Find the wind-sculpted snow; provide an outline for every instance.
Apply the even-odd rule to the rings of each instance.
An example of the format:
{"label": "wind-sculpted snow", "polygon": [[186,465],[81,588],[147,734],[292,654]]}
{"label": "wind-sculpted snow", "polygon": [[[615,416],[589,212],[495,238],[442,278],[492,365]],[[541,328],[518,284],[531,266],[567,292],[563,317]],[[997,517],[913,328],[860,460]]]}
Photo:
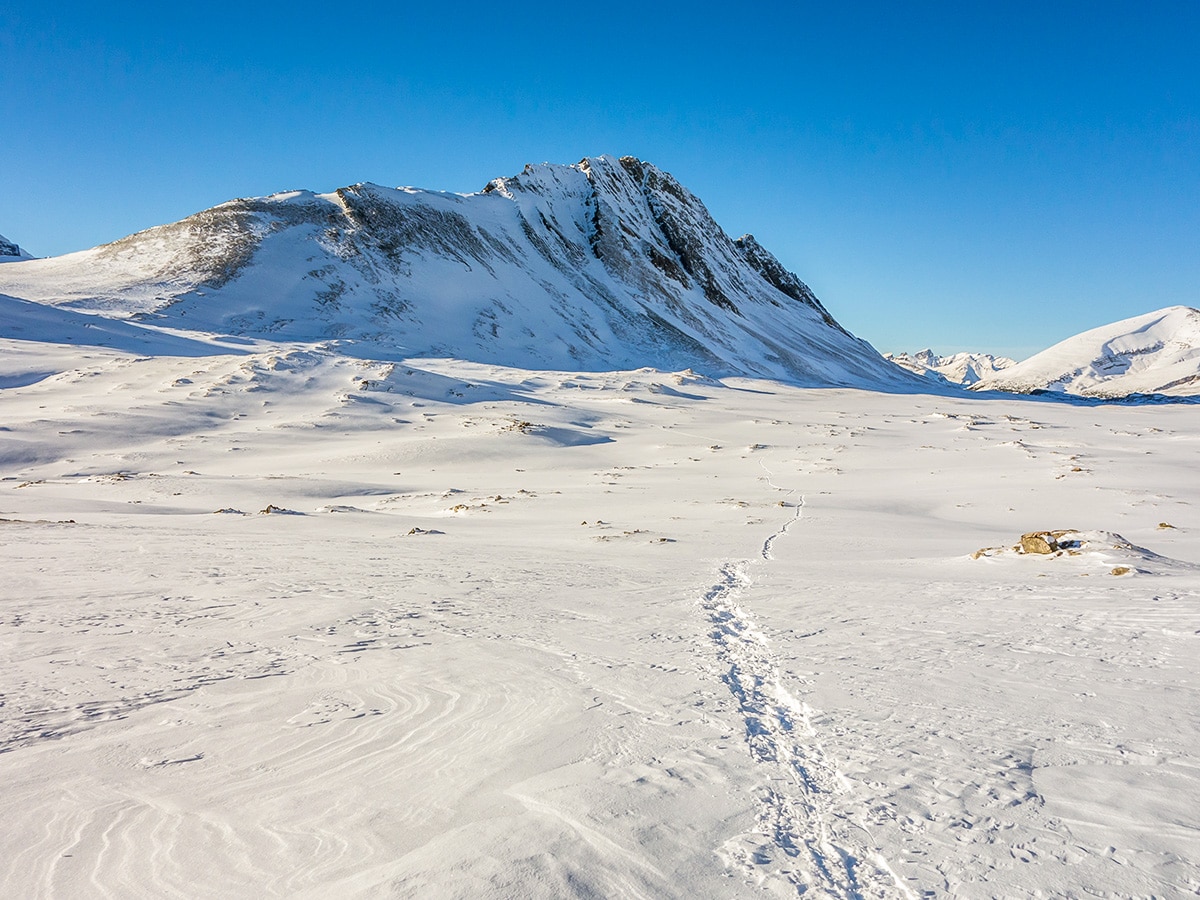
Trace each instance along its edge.
{"label": "wind-sculpted snow", "polygon": [[481,193],[465,195],[359,184],[327,194],[295,192],[232,201],[175,223],[154,228],[89,251],[3,267],[0,292],[18,298],[112,316],[131,316],[176,328],[279,339],[355,341],[376,357],[435,355],[502,364],[573,370],[609,370],[647,365],[672,369],[694,366],[715,374],[754,374],[813,384],[866,384],[916,389],[919,383],[885,363],[869,345],[845,332],[805,285],[750,236],[730,240],[696,197],[668,174],[635,158],[596,157],[573,166],[531,165],[516,177],[495,179]]}
{"label": "wind-sculpted snow", "polygon": [[[887,394],[645,369],[606,373],[526,371],[454,361],[353,358],[325,344],[171,337],[128,322],[101,320],[117,348],[86,343],[91,316],[12,299],[0,313],[0,720],[0,897],[646,897],[1004,898],[1192,896],[1199,889],[1200,710],[1200,485],[1190,477],[1200,430],[1189,406],[1047,403],[1014,396]],[[1058,535],[1055,553],[1016,552],[1013,542],[1039,529]]]}

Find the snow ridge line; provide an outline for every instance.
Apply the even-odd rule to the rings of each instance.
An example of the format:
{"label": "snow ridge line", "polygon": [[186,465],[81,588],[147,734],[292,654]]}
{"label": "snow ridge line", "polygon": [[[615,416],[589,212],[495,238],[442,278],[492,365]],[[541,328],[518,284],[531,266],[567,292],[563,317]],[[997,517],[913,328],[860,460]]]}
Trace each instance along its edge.
{"label": "snow ridge line", "polygon": [[[752,759],[768,769],[768,781],[760,800],[757,832],[726,843],[730,856],[755,878],[781,877],[801,894],[815,888],[819,895],[847,900],[875,897],[917,897],[899,880],[877,849],[868,829],[835,810],[833,797],[849,790],[849,782],[821,746],[811,720],[813,710],[784,687],[779,666],[753,615],[738,602],[753,580],[750,575],[751,560],[733,560],[719,566],[719,580],[704,593],[699,605],[713,627],[710,633],[719,661],[728,669],[720,678],[727,686],[744,721],[746,740]],[[802,496],[793,515],[763,542],[760,562],[773,560],[773,546],[802,516],[804,501]],[[776,490],[785,491],[771,481],[771,472],[763,465],[767,483]],[[784,500],[796,493],[787,489]]]}

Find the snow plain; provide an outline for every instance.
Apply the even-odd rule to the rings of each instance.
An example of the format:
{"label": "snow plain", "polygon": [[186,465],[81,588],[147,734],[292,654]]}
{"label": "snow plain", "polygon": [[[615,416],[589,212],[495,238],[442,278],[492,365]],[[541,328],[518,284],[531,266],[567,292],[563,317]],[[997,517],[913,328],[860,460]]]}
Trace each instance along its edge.
{"label": "snow plain", "polygon": [[[353,345],[219,341],[105,320],[42,323],[6,316],[0,360],[0,649],[1,895],[13,897],[1181,897],[1200,893],[1200,421],[1188,405],[1074,405],[1049,399],[792,388],[775,382],[645,370],[586,374],[534,372],[444,360],[383,363],[355,357]],[[1045,527],[1122,534],[1128,543],[1096,541],[1078,556],[972,555]]]}

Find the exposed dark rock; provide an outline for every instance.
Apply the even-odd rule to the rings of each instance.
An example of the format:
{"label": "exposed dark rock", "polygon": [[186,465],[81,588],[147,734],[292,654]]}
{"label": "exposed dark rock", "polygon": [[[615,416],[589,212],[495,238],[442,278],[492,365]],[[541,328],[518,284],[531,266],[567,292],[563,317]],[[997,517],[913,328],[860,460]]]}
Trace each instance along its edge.
{"label": "exposed dark rock", "polygon": [[828,312],[808,286],[794,274],[785,269],[779,261],[750,234],[746,234],[733,242],[747,263],[770,284],[782,293],[811,307],[819,312],[826,324],[848,334]]}
{"label": "exposed dark rock", "polygon": [[9,257],[19,259],[25,259],[30,258],[28,253],[24,251],[15,243],[0,235],[0,258],[4,258]]}

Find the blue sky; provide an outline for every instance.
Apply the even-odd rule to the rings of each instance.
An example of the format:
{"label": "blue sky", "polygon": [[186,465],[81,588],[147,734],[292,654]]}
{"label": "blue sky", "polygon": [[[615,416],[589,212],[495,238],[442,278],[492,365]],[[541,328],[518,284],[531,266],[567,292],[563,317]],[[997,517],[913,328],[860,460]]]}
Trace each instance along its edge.
{"label": "blue sky", "polygon": [[524,4],[507,8],[471,3],[371,6],[323,3],[95,4],[43,2],[8,6],[0,16],[0,232],[41,256],[83,249],[230,199],[300,187],[324,191],[362,180],[469,192],[532,161],[570,162],[601,153],[638,155],[670,171],[701,197],[728,233],[752,232],[815,290],[838,319],[881,349],[975,349],[1024,356],[1085,328],[1172,304],[1200,305],[1200,3],[961,3],[757,4]]}

